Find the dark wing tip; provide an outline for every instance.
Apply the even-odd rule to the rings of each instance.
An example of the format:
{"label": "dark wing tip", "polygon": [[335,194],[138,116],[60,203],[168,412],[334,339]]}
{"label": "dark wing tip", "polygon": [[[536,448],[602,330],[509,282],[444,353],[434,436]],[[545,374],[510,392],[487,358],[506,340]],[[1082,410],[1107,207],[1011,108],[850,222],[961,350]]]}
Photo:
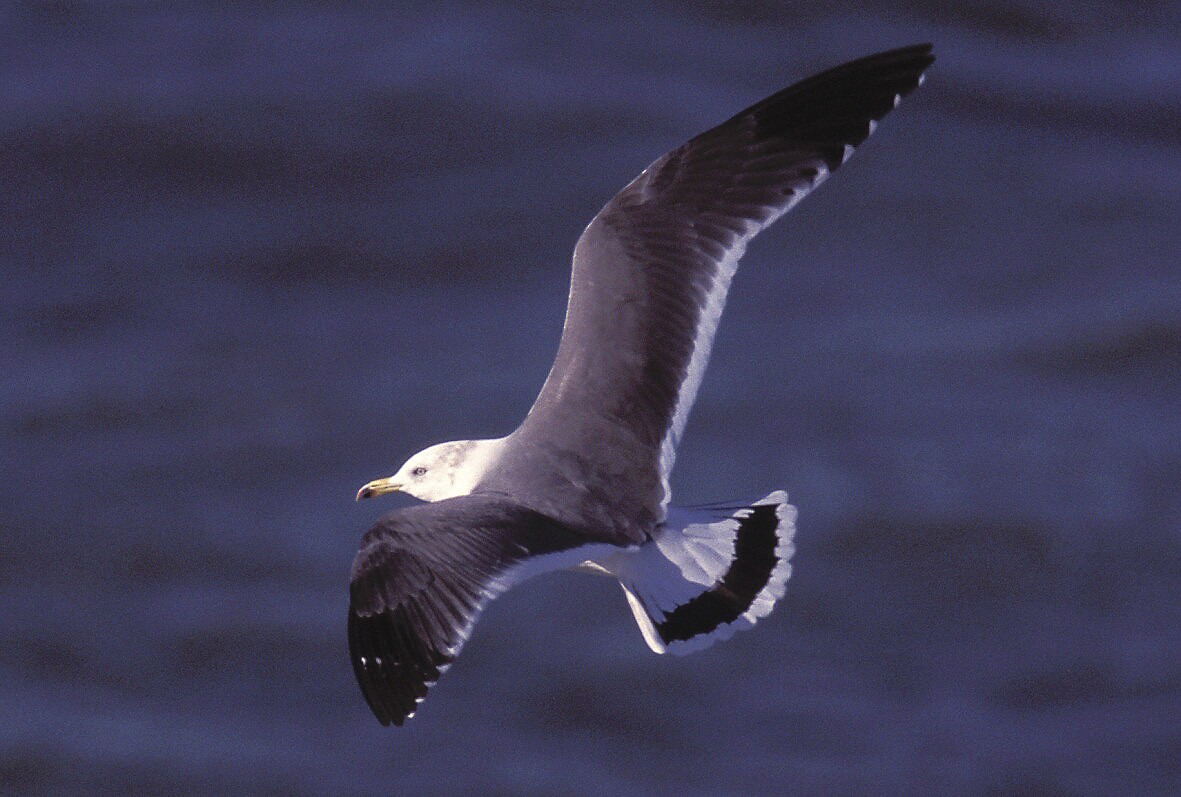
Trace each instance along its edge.
{"label": "dark wing tip", "polygon": [[453,660],[452,656],[431,644],[409,623],[405,606],[369,615],[362,614],[351,606],[348,621],[348,636],[350,656],[356,678],[366,702],[381,724],[400,726],[413,715],[429,689]]}
{"label": "dark wing tip", "polygon": [[731,121],[753,120],[760,139],[784,139],[798,145],[815,147],[832,170],[838,167],[846,157],[845,146],[859,146],[869,135],[874,125],[894,108],[898,102],[921,84],[924,72],[935,60],[931,44],[924,43],[882,52],[842,64],[801,81],[770,96],[736,115]]}
{"label": "dark wing tip", "polygon": [[844,92],[871,89],[879,91],[892,89],[904,96],[920,84],[924,72],[935,60],[931,44],[918,44],[865,56],[831,68],[792,85],[759,103],[750,110],[766,105],[773,106],[784,99],[793,98],[799,101],[809,98],[817,100],[824,96],[838,95]]}

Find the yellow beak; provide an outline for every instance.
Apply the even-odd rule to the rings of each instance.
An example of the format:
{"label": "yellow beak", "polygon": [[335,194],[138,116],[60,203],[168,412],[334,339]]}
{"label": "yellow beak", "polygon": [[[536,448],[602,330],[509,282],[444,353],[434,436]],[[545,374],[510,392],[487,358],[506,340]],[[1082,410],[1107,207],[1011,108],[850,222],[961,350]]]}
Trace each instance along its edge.
{"label": "yellow beak", "polygon": [[393,477],[389,477],[372,481],[363,486],[358,492],[356,496],[357,501],[378,496],[384,494],[398,491],[402,488],[402,484],[394,482]]}

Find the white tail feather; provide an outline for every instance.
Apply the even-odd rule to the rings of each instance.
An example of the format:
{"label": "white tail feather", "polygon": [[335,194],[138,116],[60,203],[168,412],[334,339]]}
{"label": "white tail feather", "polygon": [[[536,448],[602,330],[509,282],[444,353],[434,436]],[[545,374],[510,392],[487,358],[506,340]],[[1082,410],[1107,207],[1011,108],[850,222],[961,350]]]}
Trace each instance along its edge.
{"label": "white tail feather", "polygon": [[654,652],[689,653],[752,626],[769,612],[783,595],[791,570],[796,512],[783,491],[776,491],[760,500],[745,504],[688,509],[673,507],[651,541],[638,549],[616,553],[595,563],[619,579],[646,642]]}

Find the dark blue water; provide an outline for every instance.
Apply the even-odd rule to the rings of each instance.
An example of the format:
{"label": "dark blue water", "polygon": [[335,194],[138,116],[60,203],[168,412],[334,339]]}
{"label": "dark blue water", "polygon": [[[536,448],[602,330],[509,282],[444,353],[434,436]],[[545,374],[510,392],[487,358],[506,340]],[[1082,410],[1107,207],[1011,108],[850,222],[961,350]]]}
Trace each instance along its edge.
{"label": "dark blue water", "polygon": [[[28,793],[536,794],[1181,794],[1181,597],[1181,13],[1175,5],[914,2],[887,4],[641,4],[626,12],[515,4],[311,6],[279,12],[260,5],[5,4],[0,18],[0,791]],[[924,39],[936,42],[936,68],[843,171],[753,246],[739,276],[673,482],[679,503],[750,497],[784,486],[801,510],[795,573],[781,607],[754,631],[683,660],[649,654],[616,586],[565,573],[531,583],[492,605],[460,660],[405,729],[381,729],[354,687],[344,636],[348,568],[361,532],[396,501],[356,506],[354,490],[432,441],[504,434],[517,425],[549,367],[562,323],[570,251],[584,223],[620,187],[660,153],[788,82],[851,57]]]}

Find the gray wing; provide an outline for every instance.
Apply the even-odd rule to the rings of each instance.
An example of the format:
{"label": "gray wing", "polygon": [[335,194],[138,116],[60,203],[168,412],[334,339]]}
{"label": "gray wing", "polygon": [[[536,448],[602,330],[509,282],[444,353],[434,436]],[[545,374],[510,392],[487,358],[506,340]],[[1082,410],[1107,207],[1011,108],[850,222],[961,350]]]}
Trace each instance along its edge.
{"label": "gray wing", "polygon": [[[920,85],[923,71],[934,61],[930,45],[918,45],[870,56],[835,68],[780,91],[658,159],[607,204],[585,230],[576,246],[566,322],[554,365],[528,417],[513,436],[514,449],[530,456],[504,462],[501,489],[519,491],[522,484],[544,485],[545,494],[533,497],[557,514],[565,507],[634,539],[664,517],[675,450],[702,377],[731,279],[749,240],[791,208],[836,170],[901,98]],[[526,460],[546,463],[546,472],[514,473],[514,465],[527,470]]]}
{"label": "gray wing", "polygon": [[[357,681],[370,708],[383,725],[400,725],[413,714],[429,689],[455,659],[486,603],[528,575],[574,564],[589,541],[547,518],[503,498],[492,496],[466,496],[418,506],[386,514],[364,537],[352,569],[348,626],[349,649]],[[568,563],[559,554],[565,551],[575,552]]]}

